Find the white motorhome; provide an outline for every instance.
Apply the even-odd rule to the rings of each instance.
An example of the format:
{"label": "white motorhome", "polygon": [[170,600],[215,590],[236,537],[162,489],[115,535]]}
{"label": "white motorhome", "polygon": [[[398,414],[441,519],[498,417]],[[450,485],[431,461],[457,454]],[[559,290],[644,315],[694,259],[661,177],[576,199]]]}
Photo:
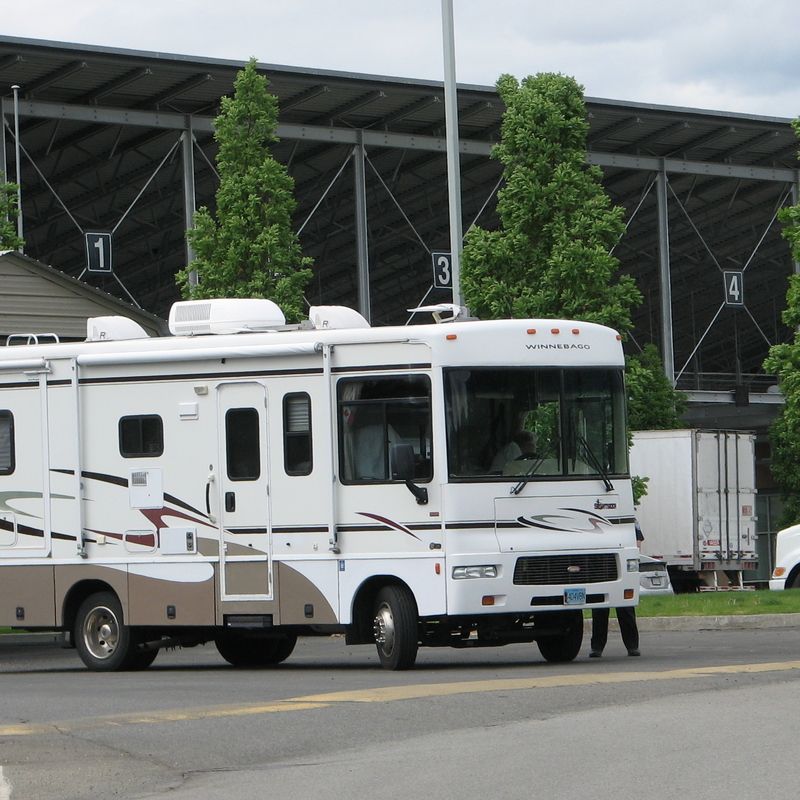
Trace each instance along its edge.
{"label": "white motorhome", "polygon": [[419,646],[488,646],[535,641],[546,660],[572,660],[582,645],[582,609],[636,604],[638,597],[638,563],[628,465],[622,345],[616,332],[594,324],[552,320],[454,321],[442,324],[373,328],[352,309],[312,307],[309,321],[291,328],[270,300],[178,302],[170,315],[171,337],[150,338],[127,319],[89,319],[87,341],[61,344],[22,336],[0,351],[0,626],[66,630],[84,663],[93,671],[147,668],[161,647],[214,641],[223,657],[234,665],[275,664],[290,656],[298,635],[345,633],[348,643],[375,643],[382,663],[391,670],[413,667]]}

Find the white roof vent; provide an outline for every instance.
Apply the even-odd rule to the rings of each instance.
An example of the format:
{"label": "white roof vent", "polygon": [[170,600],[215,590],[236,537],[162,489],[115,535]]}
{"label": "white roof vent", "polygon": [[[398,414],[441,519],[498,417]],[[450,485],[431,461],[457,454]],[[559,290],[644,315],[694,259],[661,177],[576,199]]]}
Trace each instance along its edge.
{"label": "white roof vent", "polygon": [[272,300],[257,298],[238,298],[234,299],[212,299],[176,302],[172,307],[169,316],[169,330],[174,335],[225,334],[274,329],[285,325],[285,316],[279,307]]}
{"label": "white roof vent", "polygon": [[111,341],[149,338],[149,334],[136,322],[128,317],[120,316],[104,316],[87,318],[87,334],[86,341],[90,342],[111,340]]}
{"label": "white roof vent", "polygon": [[309,318],[315,329],[326,329],[369,328],[370,324],[360,313],[348,307],[330,305],[332,306],[311,306],[309,310]]}

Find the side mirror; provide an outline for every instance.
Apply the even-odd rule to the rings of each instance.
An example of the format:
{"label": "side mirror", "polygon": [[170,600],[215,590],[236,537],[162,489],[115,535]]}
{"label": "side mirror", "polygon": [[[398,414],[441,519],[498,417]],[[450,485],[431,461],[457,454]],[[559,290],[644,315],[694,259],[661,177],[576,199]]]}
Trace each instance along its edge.
{"label": "side mirror", "polygon": [[428,492],[426,487],[420,487],[413,483],[415,468],[413,445],[407,444],[391,445],[390,458],[392,475],[392,479],[405,481],[406,486],[416,499],[417,503],[421,505],[428,504]]}

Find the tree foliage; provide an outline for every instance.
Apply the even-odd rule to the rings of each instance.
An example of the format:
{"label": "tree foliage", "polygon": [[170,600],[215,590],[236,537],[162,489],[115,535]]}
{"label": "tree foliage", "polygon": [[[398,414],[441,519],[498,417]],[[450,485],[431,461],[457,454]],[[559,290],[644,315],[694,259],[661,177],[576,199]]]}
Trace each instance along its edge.
{"label": "tree foliage", "polygon": [[[217,161],[220,183],[216,196],[216,219],[205,206],[194,214],[194,229],[187,231],[187,237],[196,254],[196,259],[176,276],[184,297],[194,299],[212,297],[268,297],[279,305],[289,321],[297,321],[303,314],[303,291],[311,276],[311,259],[302,256],[298,238],[291,228],[291,218],[295,207],[293,179],[269,151],[269,145],[277,141],[275,133],[278,116],[278,99],[268,92],[266,78],[258,74],[256,60],[252,59],[237,76],[234,96],[222,98],[221,111],[214,123],[216,140],[219,146]],[[198,285],[190,286],[190,271],[197,271]]]}
{"label": "tree foliage", "polygon": [[623,209],[612,206],[601,184],[602,171],[586,164],[586,141],[588,125],[582,87],[572,78],[555,74],[539,74],[520,81],[509,75],[501,76],[496,87],[506,106],[500,141],[492,155],[503,163],[505,184],[497,198],[501,229],[491,232],[475,226],[467,233],[462,262],[462,287],[467,304],[481,318],[559,317],[585,320],[607,325],[623,333],[631,329],[630,309],[642,299],[630,275],[615,277],[619,261],[610,253],[624,232]]}
{"label": "tree foliage", "polygon": [[685,407],[687,396],[683,393],[675,390],[664,372],[663,363],[657,347],[653,344],[646,344],[640,354],[631,355],[626,358],[626,374],[628,419],[629,427],[633,430],[667,430],[685,427],[679,418]]}
{"label": "tree foliage", "polygon": [[14,183],[2,183],[2,173],[0,173],[0,250],[20,250],[24,245],[24,240],[17,235],[16,219],[19,215],[18,202],[18,185]]}
{"label": "tree foliage", "polygon": [[[771,445],[771,471],[779,486],[781,498],[785,503],[781,525],[786,526],[800,522],[800,333],[796,333],[800,327],[800,275],[790,275],[787,296],[787,306],[782,315],[783,322],[796,330],[792,342],[772,346],[764,365],[765,370],[778,376],[785,403],[778,417],[770,427],[769,434]],[[786,225],[781,234],[790,242],[794,261],[800,261],[800,204],[780,210],[778,219]],[[800,138],[800,118],[791,123]]]}

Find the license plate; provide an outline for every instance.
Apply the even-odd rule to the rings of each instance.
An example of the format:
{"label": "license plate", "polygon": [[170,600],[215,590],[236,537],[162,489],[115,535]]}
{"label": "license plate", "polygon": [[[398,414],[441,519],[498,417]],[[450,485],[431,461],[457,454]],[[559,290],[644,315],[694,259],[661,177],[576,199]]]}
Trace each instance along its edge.
{"label": "license plate", "polygon": [[585,588],[568,588],[564,590],[564,601],[565,605],[581,605],[586,603],[586,592]]}

